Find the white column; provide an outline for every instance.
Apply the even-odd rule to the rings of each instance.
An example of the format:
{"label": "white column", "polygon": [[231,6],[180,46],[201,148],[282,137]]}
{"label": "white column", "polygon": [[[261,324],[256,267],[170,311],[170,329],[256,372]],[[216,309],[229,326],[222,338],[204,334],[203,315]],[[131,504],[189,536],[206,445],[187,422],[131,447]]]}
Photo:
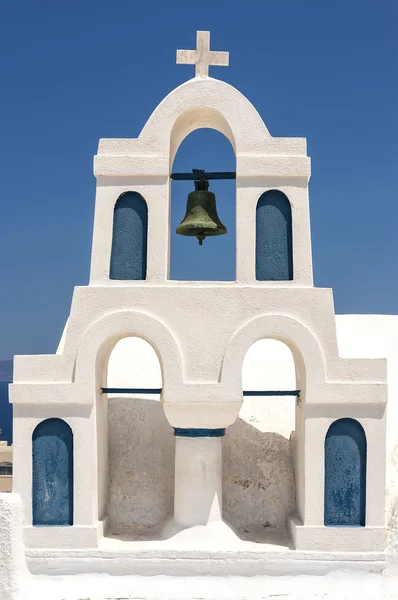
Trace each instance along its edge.
{"label": "white column", "polygon": [[174,517],[176,523],[186,527],[198,525],[205,525],[211,521],[221,521],[222,515],[222,437],[184,437],[177,435],[176,439],[175,456],[175,484]]}

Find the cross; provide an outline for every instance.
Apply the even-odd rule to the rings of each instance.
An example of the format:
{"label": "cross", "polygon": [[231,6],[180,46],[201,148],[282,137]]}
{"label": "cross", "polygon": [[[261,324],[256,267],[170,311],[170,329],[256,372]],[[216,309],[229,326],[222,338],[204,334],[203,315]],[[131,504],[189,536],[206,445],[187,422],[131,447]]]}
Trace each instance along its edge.
{"label": "cross", "polygon": [[195,64],[195,77],[208,77],[209,65],[228,66],[229,62],[229,52],[210,51],[210,31],[197,31],[196,42],[196,50],[177,50],[177,64]]}

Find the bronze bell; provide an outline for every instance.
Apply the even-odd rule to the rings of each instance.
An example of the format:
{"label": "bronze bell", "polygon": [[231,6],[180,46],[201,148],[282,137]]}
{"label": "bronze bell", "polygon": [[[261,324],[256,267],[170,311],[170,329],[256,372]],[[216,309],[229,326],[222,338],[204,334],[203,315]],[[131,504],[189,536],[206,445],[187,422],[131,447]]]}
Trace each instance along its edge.
{"label": "bronze bell", "polygon": [[196,236],[199,242],[201,246],[206,236],[210,236],[221,235],[227,233],[227,229],[221,222],[217,214],[215,194],[208,191],[209,183],[206,179],[203,171],[197,171],[198,177],[195,181],[195,191],[188,193],[187,205],[185,217],[176,230],[177,234],[188,236]]}

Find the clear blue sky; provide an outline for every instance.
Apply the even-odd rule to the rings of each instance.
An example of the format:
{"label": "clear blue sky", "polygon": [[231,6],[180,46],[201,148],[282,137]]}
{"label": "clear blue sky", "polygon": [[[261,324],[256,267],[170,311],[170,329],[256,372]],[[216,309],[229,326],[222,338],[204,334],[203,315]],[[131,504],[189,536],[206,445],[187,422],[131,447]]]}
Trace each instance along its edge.
{"label": "clear blue sky", "polygon": [[[100,137],[136,137],[158,103],[175,87],[193,76],[193,67],[175,65],[176,48],[194,48],[196,29],[211,30],[212,49],[230,51],[230,68],[212,68],[210,74],[237,87],[255,105],[273,136],[307,136],[312,165],[310,192],[315,285],[334,288],[336,313],[398,313],[398,174],[398,121],[397,66],[398,2],[394,0],[242,0],[189,2],[180,0],[139,2],[132,0],[14,1],[0,3],[1,133],[1,189],[0,252],[2,288],[0,302],[0,360],[16,354],[54,352],[68,312],[74,285],[84,285],[88,282],[95,186],[91,163]],[[172,275],[176,278],[234,278],[234,202],[232,182],[211,186],[217,193],[220,217],[232,234],[207,241],[200,250],[194,239],[172,237]],[[228,142],[219,134],[205,130],[192,134],[181,146],[173,169],[234,169],[234,156]],[[172,229],[184,215],[187,185],[173,183]]]}

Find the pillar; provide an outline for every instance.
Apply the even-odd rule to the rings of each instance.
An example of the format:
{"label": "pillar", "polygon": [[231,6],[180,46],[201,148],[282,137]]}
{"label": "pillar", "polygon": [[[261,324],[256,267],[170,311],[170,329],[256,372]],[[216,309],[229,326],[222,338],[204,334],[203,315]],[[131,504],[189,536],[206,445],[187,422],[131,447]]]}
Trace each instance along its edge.
{"label": "pillar", "polygon": [[221,521],[222,517],[222,437],[225,433],[225,429],[189,429],[175,428],[174,433],[176,437],[175,458],[175,482],[174,519],[177,524],[186,527],[191,527],[197,525],[205,525],[212,521]]}

